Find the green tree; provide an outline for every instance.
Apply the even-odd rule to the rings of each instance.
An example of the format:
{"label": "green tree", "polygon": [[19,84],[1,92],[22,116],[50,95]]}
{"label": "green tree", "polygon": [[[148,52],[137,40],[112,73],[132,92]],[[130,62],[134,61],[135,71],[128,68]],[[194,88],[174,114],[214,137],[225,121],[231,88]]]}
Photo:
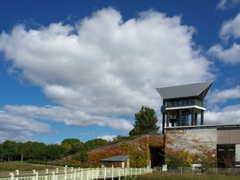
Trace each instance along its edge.
{"label": "green tree", "polygon": [[82,150],[84,151],[81,151],[79,156],[78,159],[79,161],[83,162],[87,162],[89,158],[88,154],[86,150]]}
{"label": "green tree", "polygon": [[79,139],[73,138],[67,138],[69,139],[65,139],[61,142],[61,146],[63,147],[65,154],[66,155],[74,154],[78,152],[80,152],[83,147],[83,141],[82,143]]}
{"label": "green tree", "polygon": [[47,156],[46,158],[52,161],[52,165],[53,163],[53,161],[58,159],[62,157],[61,156],[63,152],[63,147],[62,149],[61,145],[57,144],[49,144],[48,146],[47,144],[46,150]]}
{"label": "green tree", "polygon": [[24,158],[25,150],[24,143],[23,142],[19,142],[17,143],[17,147],[18,151],[17,149],[18,153],[18,159],[21,160],[21,164]]}
{"label": "green tree", "polygon": [[4,160],[3,150],[2,145],[1,143],[0,146],[0,159],[1,161]]}
{"label": "green tree", "polygon": [[89,140],[83,144],[84,150],[88,151],[98,148],[105,146],[106,146],[110,143],[109,142],[103,139],[92,139],[94,140]]}
{"label": "green tree", "polygon": [[17,154],[17,143],[14,141],[10,141],[8,140],[2,143],[2,154],[8,162],[13,160],[15,156],[16,158]]}
{"label": "green tree", "polygon": [[42,160],[45,158],[46,150],[46,144],[39,142],[33,142],[29,141],[25,143],[24,146],[25,155],[25,159],[29,159]]}
{"label": "green tree", "polygon": [[156,125],[156,124],[158,120],[156,116],[155,115],[155,110],[148,107],[142,106],[141,110],[137,113],[135,115],[135,123],[134,128],[129,132],[130,136],[137,135],[147,134],[152,133],[156,133],[160,127]]}

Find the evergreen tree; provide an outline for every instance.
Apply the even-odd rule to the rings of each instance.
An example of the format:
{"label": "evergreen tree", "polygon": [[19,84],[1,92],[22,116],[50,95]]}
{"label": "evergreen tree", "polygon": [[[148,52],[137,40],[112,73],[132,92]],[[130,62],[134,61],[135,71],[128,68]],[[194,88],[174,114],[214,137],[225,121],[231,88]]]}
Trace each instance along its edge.
{"label": "evergreen tree", "polygon": [[152,133],[156,133],[160,127],[156,125],[156,124],[158,120],[156,116],[155,115],[155,110],[148,107],[142,106],[140,112],[136,113],[135,116],[135,123],[134,128],[129,132],[130,136],[137,135],[147,134]]}
{"label": "evergreen tree", "polygon": [[59,159],[63,153],[63,147],[62,149],[61,145],[57,144],[50,144],[46,146],[46,160],[48,159],[52,161],[52,165],[53,165],[53,161]]}

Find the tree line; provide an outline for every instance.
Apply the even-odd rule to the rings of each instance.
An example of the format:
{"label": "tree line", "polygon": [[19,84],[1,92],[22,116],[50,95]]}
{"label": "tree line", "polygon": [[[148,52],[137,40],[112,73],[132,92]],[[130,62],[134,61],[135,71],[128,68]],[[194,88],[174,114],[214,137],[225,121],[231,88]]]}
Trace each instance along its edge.
{"label": "tree line", "polygon": [[82,142],[78,139],[74,138],[67,138],[69,139],[65,139],[59,144],[47,144],[40,142],[35,142],[29,141],[24,143],[22,142],[17,142],[8,140],[3,142],[0,146],[0,157],[1,161],[11,162],[12,161],[35,160],[42,160],[51,161],[56,160],[69,155],[79,153],[79,160],[82,161],[87,161],[87,152],[93,149],[104,146],[108,145],[109,143],[108,141],[101,139],[96,139],[90,140],[86,142]]}
{"label": "tree line", "polygon": [[[78,161],[87,162],[88,158],[88,151],[101,147],[109,145],[111,143],[117,142],[122,140],[126,140],[129,138],[120,135],[114,138],[113,142],[109,142],[103,139],[96,139],[90,140],[86,142],[81,142],[79,139],[73,138],[64,139],[60,144],[45,144],[41,142],[35,142],[29,141],[24,143],[22,142],[16,142],[8,140],[0,144],[0,157],[1,161],[5,161],[9,162],[15,160],[21,161],[26,160],[41,160],[52,161],[74,154],[79,153]],[[152,133],[156,133],[160,127],[156,125],[158,120],[155,114],[155,110],[148,107],[142,106],[141,110],[135,114],[135,122],[134,127],[129,133],[130,137],[135,136]]]}

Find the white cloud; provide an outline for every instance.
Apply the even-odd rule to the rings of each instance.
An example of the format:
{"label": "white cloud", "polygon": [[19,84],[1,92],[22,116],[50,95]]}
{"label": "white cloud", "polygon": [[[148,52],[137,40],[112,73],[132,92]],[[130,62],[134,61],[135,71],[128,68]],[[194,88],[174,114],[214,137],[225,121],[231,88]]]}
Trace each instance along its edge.
{"label": "white cloud", "polygon": [[230,89],[222,90],[215,90],[209,93],[209,95],[207,97],[208,102],[210,105],[218,103],[224,103],[231,99],[240,99],[240,86],[238,86],[240,85],[236,86]]}
{"label": "white cloud", "polygon": [[228,111],[235,111],[240,109],[240,104],[236,104],[238,105],[231,105],[226,107],[222,109],[223,112]]}
{"label": "white cloud", "polygon": [[102,135],[104,136],[100,136],[96,138],[103,139],[109,141],[113,141],[113,139],[117,136],[115,135]]}
{"label": "white cloud", "polygon": [[240,4],[240,0],[220,0],[217,6],[217,9],[220,10],[225,10],[236,6]]}
{"label": "white cloud", "polygon": [[227,21],[223,23],[222,27],[220,31],[220,38],[226,41],[230,39],[228,38],[234,37],[232,38],[236,39],[240,37],[240,12],[235,18]]}
{"label": "white cloud", "polygon": [[91,16],[79,21],[77,25],[73,26],[60,23],[53,23],[46,27],[28,30],[22,25],[16,25],[10,34],[2,33],[0,37],[0,50],[4,52],[5,60],[12,62],[12,72],[17,73],[23,81],[27,81],[36,86],[41,87],[47,98],[60,106],[51,107],[21,106],[5,106],[5,110],[34,118],[42,118],[64,123],[68,125],[81,126],[88,126],[92,125],[107,126],[114,129],[129,130],[132,126],[128,119],[123,119],[118,117],[133,116],[143,105],[151,107],[158,111],[161,104],[160,97],[155,89],[157,87],[203,81],[214,78],[210,71],[210,63],[194,46],[192,38],[195,28],[181,24],[181,16],[166,17],[166,15],[152,10],[140,13],[138,18],[130,19],[124,22],[119,12],[111,8],[106,8],[96,12]]}
{"label": "white cloud", "polygon": [[51,127],[48,124],[39,122],[34,120],[30,118],[25,118],[27,117],[13,115],[3,111],[0,111],[0,125],[1,123],[0,130],[0,142],[3,142],[7,140],[18,141],[22,141],[22,142],[30,140],[34,140],[34,133],[39,133],[37,134],[45,133],[49,132]]}
{"label": "white cloud", "polygon": [[[226,49],[221,45],[219,44],[217,44],[213,46],[209,49],[208,53],[218,58],[227,64],[231,64],[231,65],[239,63],[240,61],[239,56],[240,58],[240,46],[237,42],[233,42],[233,44],[230,48]],[[239,14],[232,20],[226,21],[225,24],[224,22],[220,31],[220,38],[226,42],[232,37],[235,40],[239,38],[240,38],[240,14]]]}
{"label": "white cloud", "polygon": [[77,126],[85,127],[87,126],[96,125],[101,127],[103,126],[107,126],[113,129],[119,130],[120,129],[126,132],[130,131],[133,127],[128,120],[121,118],[110,117],[89,115],[79,109],[75,108],[67,107],[62,107],[58,106],[48,107],[26,106],[21,106],[7,105],[3,107],[5,111],[13,113],[17,115],[24,115],[33,118],[43,119],[47,120],[51,120],[57,122],[62,122],[66,124],[66,125]]}
{"label": "white cloud", "polygon": [[218,124],[240,124],[240,110],[238,109],[236,110],[229,110],[216,112],[206,111],[204,116],[205,118],[205,124],[211,124],[215,125]]}
{"label": "white cloud", "polygon": [[240,58],[240,45],[236,43],[234,43],[231,48],[224,50],[222,46],[220,45],[214,45],[214,46],[210,48],[209,53],[218,58],[225,63],[229,65],[233,65],[239,63],[240,61],[239,56]]}

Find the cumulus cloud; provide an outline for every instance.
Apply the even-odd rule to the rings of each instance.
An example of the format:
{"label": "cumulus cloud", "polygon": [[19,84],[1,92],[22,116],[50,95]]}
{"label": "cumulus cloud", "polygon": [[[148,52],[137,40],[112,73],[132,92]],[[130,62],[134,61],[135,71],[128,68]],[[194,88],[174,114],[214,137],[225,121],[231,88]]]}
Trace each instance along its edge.
{"label": "cumulus cloud", "polygon": [[235,18],[227,21],[223,23],[222,27],[220,31],[220,38],[226,41],[230,39],[229,38],[233,37],[234,39],[238,39],[240,36],[240,12]]}
{"label": "cumulus cloud", "polygon": [[225,10],[236,6],[240,4],[240,0],[220,0],[217,6],[217,9],[220,10]]}
{"label": "cumulus cloud", "polygon": [[236,110],[228,110],[213,112],[215,111],[206,111],[204,116],[205,118],[205,124],[214,124],[212,125],[221,124],[240,124],[240,110],[238,109]]}
{"label": "cumulus cloud", "polygon": [[103,139],[109,141],[113,141],[116,136],[117,135],[102,135],[104,136],[100,136],[96,138]]}
{"label": "cumulus cloud", "polygon": [[130,122],[124,119],[112,117],[98,116],[91,115],[87,114],[79,109],[75,109],[71,108],[57,106],[49,107],[26,106],[21,106],[7,105],[3,107],[5,111],[13,113],[19,115],[24,115],[32,118],[36,118],[55,121],[56,122],[63,122],[67,125],[74,126],[79,126],[84,127],[88,126],[95,125],[102,127],[103,126],[107,126],[113,129],[120,129],[123,131],[130,131],[133,127],[130,123]]}
{"label": "cumulus cloud", "polygon": [[214,46],[210,48],[209,53],[218,58],[225,63],[229,65],[233,65],[239,63],[240,61],[239,56],[240,58],[240,45],[236,43],[234,43],[231,48],[225,50],[221,45],[214,45]]}
{"label": "cumulus cloud", "polygon": [[1,123],[0,130],[0,143],[1,143],[7,140],[11,140],[13,141],[22,142],[28,140],[34,140],[34,133],[38,133],[38,134],[50,132],[51,126],[45,123],[42,123],[35,120],[34,119],[21,116],[17,116],[3,111],[0,111],[0,125]]}
{"label": "cumulus cloud", "polygon": [[132,116],[140,109],[142,105],[151,107],[158,111],[161,103],[160,97],[154,88],[159,87],[208,80],[214,78],[210,68],[211,64],[194,45],[192,37],[195,30],[192,26],[181,25],[181,16],[168,17],[162,13],[151,10],[140,13],[138,17],[123,21],[121,13],[112,8],[106,8],[96,12],[91,16],[81,19],[76,25],[67,25],[60,23],[53,23],[48,26],[37,29],[28,29],[22,24],[16,25],[10,33],[3,32],[0,36],[0,50],[4,52],[5,60],[11,63],[10,72],[15,73],[25,81],[41,88],[48,99],[59,105],[50,107],[22,106],[5,106],[4,109],[15,114],[24,115],[34,118],[46,119],[76,126],[88,126],[92,125],[105,126],[126,131],[132,128],[131,123],[127,117]]}
{"label": "cumulus cloud", "polygon": [[[211,47],[208,52],[210,54],[227,64],[231,64],[231,65],[239,63],[240,61],[239,56],[240,58],[240,46],[237,42],[233,42],[233,45],[229,48],[224,48],[221,44],[217,44]],[[225,42],[229,41],[230,38],[233,38],[233,40],[236,40],[240,38],[240,14],[238,14],[235,18],[228,21],[224,22],[220,31],[220,38]]]}
{"label": "cumulus cloud", "polygon": [[212,93],[211,91],[207,97],[208,102],[209,104],[224,103],[229,100],[232,99],[240,99],[240,87],[239,85],[234,87],[233,87],[229,89],[223,90],[213,90]]}

